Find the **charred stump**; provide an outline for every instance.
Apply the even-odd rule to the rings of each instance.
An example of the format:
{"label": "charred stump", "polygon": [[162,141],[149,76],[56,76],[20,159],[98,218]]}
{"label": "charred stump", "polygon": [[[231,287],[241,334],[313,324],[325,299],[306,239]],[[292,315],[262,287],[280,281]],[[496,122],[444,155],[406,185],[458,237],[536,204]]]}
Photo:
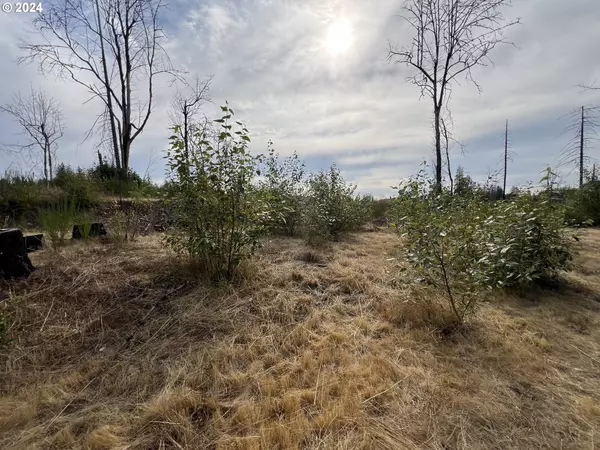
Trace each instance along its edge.
{"label": "charred stump", "polygon": [[27,254],[28,253],[42,249],[44,245],[44,238],[43,234],[37,234],[35,235],[24,236],[24,243]]}
{"label": "charred stump", "polygon": [[26,252],[25,243],[22,232],[18,229],[0,229],[0,276],[5,279],[16,277],[26,277],[34,270],[33,266]]}

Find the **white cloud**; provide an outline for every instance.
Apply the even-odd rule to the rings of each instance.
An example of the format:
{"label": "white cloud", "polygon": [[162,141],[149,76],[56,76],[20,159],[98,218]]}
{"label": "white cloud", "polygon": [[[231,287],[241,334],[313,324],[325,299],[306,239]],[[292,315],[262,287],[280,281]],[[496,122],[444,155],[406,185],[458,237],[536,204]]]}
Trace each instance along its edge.
{"label": "white cloud", "polygon": [[[167,47],[173,63],[201,75],[215,75],[212,90],[215,105],[207,108],[208,113],[218,115],[218,105],[226,100],[253,132],[253,150],[263,151],[270,138],[279,152],[290,155],[295,150],[315,168],[337,162],[351,181],[356,181],[362,191],[383,192],[398,179],[416,171],[420,160],[431,160],[430,101],[419,98],[418,88],[406,82],[409,69],[385,62],[388,38],[399,42],[411,37],[399,16],[401,1],[389,0],[370,2],[359,0],[339,0],[273,1],[269,0],[205,1],[177,0],[164,17],[169,40]],[[473,177],[483,179],[489,167],[495,167],[500,153],[503,122],[510,118],[516,157],[509,181],[518,184],[537,177],[543,165],[554,162],[565,140],[558,134],[565,124],[556,119],[583,103],[600,103],[600,93],[583,92],[577,85],[600,80],[600,55],[596,46],[600,39],[600,3],[596,0],[516,0],[506,16],[522,18],[522,25],[512,28],[507,37],[518,46],[500,46],[492,56],[496,64],[473,72],[484,92],[465,82],[454,87],[451,102],[456,138],[467,145],[467,159],[456,153],[453,165],[462,164]],[[2,62],[0,102],[6,102],[13,91],[27,88],[30,83],[48,88],[64,107],[68,132],[60,148],[59,159],[74,164],[90,164],[94,159],[91,142],[78,146],[98,111],[98,104],[81,105],[87,96],[77,85],[41,78],[31,66],[15,66],[17,36],[22,33],[27,17],[0,15],[0,55]],[[144,172],[150,159],[166,147],[169,102],[173,89],[165,79],[159,84],[151,122],[132,150],[132,163],[137,171]],[[334,57],[326,50],[325,40],[330,23],[342,17],[352,25],[353,43],[349,50]],[[12,125],[0,115],[1,139],[11,135]],[[163,165],[155,164],[153,175],[160,179],[164,173]],[[3,155],[0,169],[10,164]]]}

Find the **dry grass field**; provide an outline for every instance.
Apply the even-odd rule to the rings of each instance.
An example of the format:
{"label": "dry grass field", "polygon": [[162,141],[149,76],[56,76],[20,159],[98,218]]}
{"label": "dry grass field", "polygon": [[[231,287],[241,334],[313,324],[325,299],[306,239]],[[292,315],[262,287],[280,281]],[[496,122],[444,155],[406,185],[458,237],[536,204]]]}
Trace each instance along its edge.
{"label": "dry grass field", "polygon": [[300,240],[275,238],[268,242],[234,286],[211,286],[190,274],[163,248],[156,234],[128,245],[78,244],[57,253],[47,250],[30,255],[38,270],[27,280],[0,284],[0,311],[9,317],[11,340],[0,348],[0,449],[7,449],[462,449],[600,449],[600,231],[591,230],[584,234],[575,268],[560,289],[505,294],[488,298],[477,315],[462,332],[443,332],[447,316],[440,307],[440,299],[425,288],[414,285],[398,257],[399,239],[389,232],[358,233],[323,250],[310,249]]}

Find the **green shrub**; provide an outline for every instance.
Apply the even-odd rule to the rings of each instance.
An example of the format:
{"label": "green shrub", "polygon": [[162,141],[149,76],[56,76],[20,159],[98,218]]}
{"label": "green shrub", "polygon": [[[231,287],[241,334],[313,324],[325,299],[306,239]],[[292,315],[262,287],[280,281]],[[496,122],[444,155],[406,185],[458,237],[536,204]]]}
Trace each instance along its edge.
{"label": "green shrub", "polygon": [[143,216],[140,203],[136,200],[126,202],[122,201],[116,203],[114,208],[108,221],[108,233],[112,240],[117,242],[134,241],[138,235],[142,232]]}
{"label": "green shrub", "polygon": [[446,190],[439,194],[433,191],[433,181],[422,172],[401,187],[393,208],[393,219],[404,240],[407,257],[417,270],[431,283],[443,291],[456,318],[460,322],[475,311],[483,292],[506,287],[525,284],[548,277],[556,276],[558,271],[568,269],[571,258],[571,243],[564,227],[563,210],[543,196],[536,198],[526,193],[509,202],[487,202],[474,192],[451,196]]}
{"label": "green shrub", "polygon": [[133,169],[129,169],[126,177],[121,176],[117,168],[101,160],[101,162],[97,164],[89,170],[90,177],[98,183],[104,193],[111,195],[124,197],[141,196],[145,197],[156,196],[160,195],[160,189],[152,183],[150,179],[140,177]]}
{"label": "green shrub", "polygon": [[390,209],[392,205],[393,199],[385,198],[386,199],[373,200],[373,203],[371,217],[373,219],[380,219],[388,216]]}
{"label": "green shrub", "polygon": [[580,189],[565,189],[561,192],[565,199],[565,216],[568,223],[575,226],[590,225],[600,225],[600,181],[587,181]]}
{"label": "green shrub", "polygon": [[55,203],[64,196],[63,190],[54,186],[47,186],[46,182],[42,180],[36,180],[31,177],[24,176],[13,173],[7,173],[4,177],[0,179],[0,213],[2,221],[7,223],[10,226],[21,226],[25,223],[34,223],[37,219],[38,209],[47,207]]}
{"label": "green shrub", "polygon": [[372,198],[355,196],[356,186],[347,184],[341,175],[339,170],[333,165],[329,170],[313,174],[308,180],[304,201],[302,222],[305,235],[310,243],[317,243],[337,239],[341,234],[357,230],[369,220],[372,209]]}
{"label": "green shrub", "polygon": [[75,202],[81,208],[85,209],[96,206],[100,203],[102,194],[100,187],[92,177],[90,177],[87,171],[81,168],[74,170],[71,167],[61,163],[57,168],[55,176],[52,182],[54,186],[61,188],[67,198]]}
{"label": "green shrub", "polygon": [[272,214],[272,222],[267,224],[270,233],[291,236],[297,236],[300,231],[300,219],[302,203],[304,171],[304,163],[300,161],[296,153],[282,160],[279,155],[274,153],[271,142],[269,142],[269,153],[264,162],[264,179],[259,185],[260,191],[268,203],[270,210],[278,214]]}
{"label": "green shrub", "polygon": [[212,134],[206,129],[195,134],[187,151],[176,127],[170,139],[171,147],[167,155],[170,180],[167,197],[172,210],[174,229],[167,238],[167,243],[179,254],[188,258],[209,276],[230,279],[241,261],[252,255],[259,244],[259,237],[266,232],[265,223],[269,220],[270,214],[267,203],[257,194],[252,182],[255,175],[260,174],[258,167],[261,158],[253,156],[248,152],[248,129],[240,122],[235,122],[238,127],[236,131],[230,122],[234,112],[227,106],[223,106],[224,117],[215,121],[221,128]]}

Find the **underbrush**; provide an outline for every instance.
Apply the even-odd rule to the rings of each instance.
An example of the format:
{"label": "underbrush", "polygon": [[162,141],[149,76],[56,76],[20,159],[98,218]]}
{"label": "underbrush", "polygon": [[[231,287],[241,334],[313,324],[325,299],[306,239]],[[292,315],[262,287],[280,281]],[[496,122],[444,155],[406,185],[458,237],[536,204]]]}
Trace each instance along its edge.
{"label": "underbrush", "polygon": [[148,180],[143,180],[133,171],[125,182],[116,178],[117,174],[111,172],[105,173],[108,169],[100,170],[96,167],[89,169],[79,168],[75,170],[61,163],[57,169],[54,179],[48,183],[43,180],[38,180],[31,177],[8,173],[0,179],[0,220],[8,226],[30,226],[40,225],[37,221],[39,211],[50,209],[56,205],[66,201],[73,202],[82,210],[93,210],[97,208],[105,201],[106,197],[158,196],[161,191]]}

